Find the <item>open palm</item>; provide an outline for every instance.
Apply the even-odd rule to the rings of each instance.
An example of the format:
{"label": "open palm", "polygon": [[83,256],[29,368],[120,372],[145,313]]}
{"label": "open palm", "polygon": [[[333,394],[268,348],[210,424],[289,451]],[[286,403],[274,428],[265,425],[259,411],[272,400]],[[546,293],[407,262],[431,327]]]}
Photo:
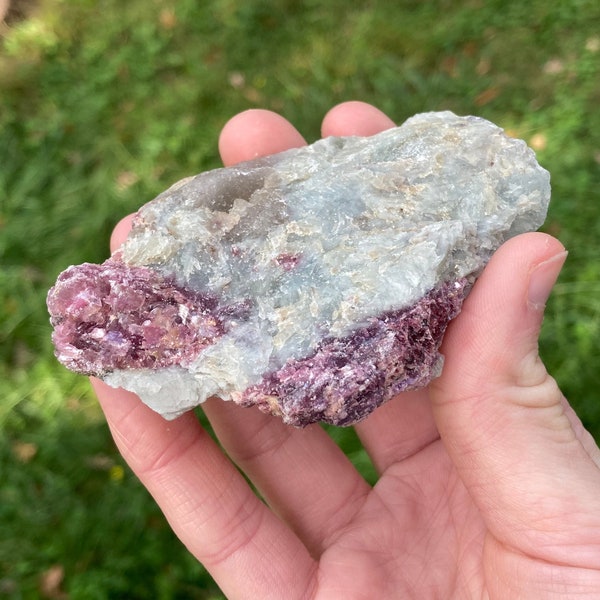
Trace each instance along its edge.
{"label": "open palm", "polygon": [[[133,394],[93,381],[120,451],[165,512],[176,534],[208,569],[229,599],[533,598],[600,598],[600,451],[577,418],[537,356],[537,340],[545,302],[566,255],[559,242],[545,234],[526,234],[509,241],[496,253],[466,301],[462,313],[449,327],[442,350],[446,357],[443,374],[426,390],[401,394],[354,427],[380,476],[371,488],[321,427],[314,425],[302,430],[286,426],[278,419],[216,399],[208,400],[203,407],[220,442],[215,444],[191,412],[169,423],[144,406]],[[220,152],[226,165],[304,144],[302,137],[286,120],[268,111],[246,111],[228,122],[221,135]],[[331,110],[323,122],[323,135],[371,135],[394,124],[379,110],[361,103],[346,103]],[[127,218],[115,230],[112,246],[118,246],[130,225]]]}

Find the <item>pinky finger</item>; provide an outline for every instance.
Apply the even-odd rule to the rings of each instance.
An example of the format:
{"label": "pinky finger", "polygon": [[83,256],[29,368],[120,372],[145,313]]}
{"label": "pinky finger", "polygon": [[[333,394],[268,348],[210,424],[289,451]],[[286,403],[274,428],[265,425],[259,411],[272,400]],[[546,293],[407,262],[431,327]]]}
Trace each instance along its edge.
{"label": "pinky finger", "polygon": [[115,390],[94,379],[93,384],[116,442],[124,458],[158,503],[174,531],[189,550],[208,570],[228,598],[304,598],[314,579],[316,564],[296,535],[258,499],[241,475],[201,426],[192,412],[168,423],[142,404],[136,396],[123,390]]}

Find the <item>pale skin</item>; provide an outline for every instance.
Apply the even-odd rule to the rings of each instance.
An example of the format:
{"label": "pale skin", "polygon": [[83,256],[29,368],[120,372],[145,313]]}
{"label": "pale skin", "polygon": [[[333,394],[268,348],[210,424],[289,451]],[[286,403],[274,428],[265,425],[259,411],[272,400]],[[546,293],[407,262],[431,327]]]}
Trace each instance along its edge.
{"label": "pale skin", "polygon": [[[449,328],[442,349],[446,359],[443,374],[426,389],[399,395],[354,428],[380,476],[371,488],[319,425],[295,430],[272,416],[213,398],[203,405],[221,445],[214,443],[191,412],[169,423],[146,407],[133,394],[92,381],[122,456],[156,499],[179,538],[211,574],[229,599],[481,599],[559,599],[600,598],[600,451],[538,358],[538,337],[546,301],[567,254],[558,240],[538,232],[511,239],[495,254],[466,301],[462,312]],[[253,110],[236,115],[224,128],[218,145],[225,165],[306,144],[299,132],[283,118],[269,111]],[[351,101],[333,108],[323,120],[322,135],[371,135],[395,124],[373,106]],[[121,243],[131,224],[125,218],[113,232],[112,249]],[[234,465],[243,471],[265,500],[261,502]]]}

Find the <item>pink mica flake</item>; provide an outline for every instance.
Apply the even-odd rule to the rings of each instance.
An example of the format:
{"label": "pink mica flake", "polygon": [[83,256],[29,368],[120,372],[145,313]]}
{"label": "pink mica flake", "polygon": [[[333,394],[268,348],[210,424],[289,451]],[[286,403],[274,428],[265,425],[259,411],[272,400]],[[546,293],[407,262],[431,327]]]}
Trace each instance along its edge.
{"label": "pink mica flake", "polygon": [[284,271],[288,272],[294,270],[300,261],[302,257],[301,253],[281,253],[276,257],[275,261]]}
{"label": "pink mica flake", "polygon": [[323,422],[341,426],[353,424],[368,416],[373,410],[400,392],[422,387],[438,374],[442,359],[438,351],[448,324],[459,312],[471,285],[466,277],[456,281],[447,282],[430,292],[410,307],[385,313],[370,319],[368,323],[345,337],[324,339],[310,356],[299,359],[289,359],[281,369],[264,377],[260,383],[245,390],[237,402],[245,406],[257,405],[261,410],[281,417],[286,423],[302,427],[315,422]]}
{"label": "pink mica flake", "polygon": [[214,299],[177,285],[171,279],[162,277],[155,271],[145,267],[131,267],[116,259],[110,259],[101,265],[87,263],[68,269],[60,275],[55,285],[49,292],[47,301],[53,327],[53,342],[58,360],[71,370],[84,374],[101,376],[116,369],[157,368],[189,364],[206,347],[223,334],[223,324],[217,313],[217,304]]}

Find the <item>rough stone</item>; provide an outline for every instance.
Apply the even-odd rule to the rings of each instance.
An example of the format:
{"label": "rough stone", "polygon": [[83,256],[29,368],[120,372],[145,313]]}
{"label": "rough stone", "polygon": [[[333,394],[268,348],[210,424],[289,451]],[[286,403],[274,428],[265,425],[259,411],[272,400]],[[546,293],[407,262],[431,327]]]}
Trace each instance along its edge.
{"label": "rough stone", "polygon": [[458,314],[472,284],[495,250],[509,237],[538,228],[544,220],[550,196],[549,176],[523,141],[512,139],[487,120],[444,112],[417,115],[398,127],[368,138],[327,138],[307,147],[204,173],[179,182],[140,209],[126,243],[103,264],[71,267],[60,275],[48,298],[57,357],[67,367],[136,392],[149,406],[171,419],[213,395],[278,415],[287,423],[302,426],[319,420],[343,426],[359,421],[397,393],[424,386],[441,371],[443,360],[438,351],[448,322]]}

